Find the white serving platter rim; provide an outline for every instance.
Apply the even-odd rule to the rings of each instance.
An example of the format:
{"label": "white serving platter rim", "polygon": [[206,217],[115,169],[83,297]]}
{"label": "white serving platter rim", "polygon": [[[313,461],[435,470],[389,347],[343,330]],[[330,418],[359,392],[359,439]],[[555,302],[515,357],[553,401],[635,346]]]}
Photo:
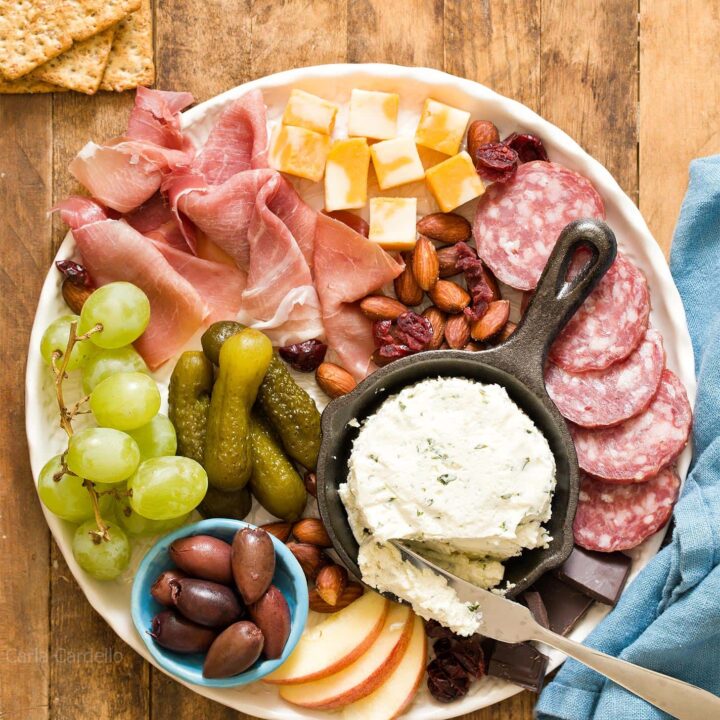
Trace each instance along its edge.
{"label": "white serving platter rim", "polygon": [[[346,104],[352,87],[400,92],[401,107],[411,105],[410,114],[401,115],[406,125],[417,113],[420,103],[428,96],[471,111],[473,119],[492,119],[499,127],[502,135],[521,129],[542,136],[552,158],[589,177],[605,201],[609,223],[617,235],[620,248],[644,270],[649,278],[653,302],[652,323],[661,330],[665,339],[668,366],[680,376],[694,405],[696,389],[693,352],[682,303],[663,255],[636,206],[618,185],[609,172],[565,133],[522,104],[502,96],[480,84],[433,69],[404,67],[385,64],[335,64],[294,69],[254,80],[201,103],[183,114],[183,126],[201,143],[223,106],[255,87],[263,90],[270,123],[278,119],[291,88],[298,87]],[[43,330],[58,314],[67,312],[60,293],[59,273],[51,268],[43,285],[31,335],[26,374],[26,430],[34,479],[61,440],[47,373],[37,350]],[[91,605],[126,643],[150,662],[154,662],[131,622],[129,607],[130,571],[120,583],[102,583],[87,577],[77,565],[70,549],[71,527],[43,509],[48,525],[69,567]],[[258,717],[279,720],[328,717],[327,713],[296,708],[278,698],[274,689],[259,684],[237,689],[204,688],[188,685],[193,690],[230,707]],[[470,694],[456,703],[445,705],[435,702],[424,689],[404,717],[413,720],[441,720],[465,714],[496,703],[520,691],[519,687],[488,677],[474,686]],[[631,580],[658,551],[664,534],[662,530],[634,551]],[[583,640],[608,611],[597,604],[572,633],[572,638]],[[58,250],[58,258],[70,257],[75,249],[70,235]],[[688,447],[679,460],[678,469],[684,480],[692,452]],[[550,669],[556,668],[565,656],[544,647],[550,658]],[[169,369],[165,367],[156,375],[159,383],[167,382]],[[142,546],[135,553],[133,568],[142,553]],[[337,126],[343,127],[342,110]],[[298,184],[301,192],[309,186]]]}

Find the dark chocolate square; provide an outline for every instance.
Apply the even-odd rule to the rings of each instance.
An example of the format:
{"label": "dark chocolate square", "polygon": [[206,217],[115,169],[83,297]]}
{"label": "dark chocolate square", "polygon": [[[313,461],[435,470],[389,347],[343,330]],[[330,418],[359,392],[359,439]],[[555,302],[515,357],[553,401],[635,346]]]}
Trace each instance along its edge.
{"label": "dark chocolate square", "polygon": [[546,610],[550,629],[558,634],[565,635],[570,631],[593,604],[593,599],[581,592],[571,587],[550,574],[544,574],[530,589],[539,592]]}
{"label": "dark chocolate square", "polygon": [[606,553],[589,551],[576,546],[567,560],[559,567],[553,571],[556,577],[568,585],[605,604],[615,605],[626,583],[630,570],[632,562],[629,557],[619,552]]}
{"label": "dark chocolate square", "polygon": [[548,658],[529,643],[510,644],[502,642],[496,642],[488,666],[488,675],[506,680],[536,693],[542,689],[548,662]]}
{"label": "dark chocolate square", "polygon": [[541,595],[535,590],[527,590],[522,594],[520,599],[523,601],[530,611],[536,622],[545,628],[550,628],[548,614]]}

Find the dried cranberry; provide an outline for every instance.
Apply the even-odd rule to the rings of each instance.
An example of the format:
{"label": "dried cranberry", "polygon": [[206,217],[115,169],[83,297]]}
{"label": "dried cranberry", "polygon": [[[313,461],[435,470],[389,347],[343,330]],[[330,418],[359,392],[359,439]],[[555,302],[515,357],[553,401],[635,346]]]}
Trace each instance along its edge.
{"label": "dried cranberry", "polygon": [[55,263],[57,268],[70,283],[79,287],[87,287],[91,286],[91,282],[89,274],[86,268],[80,264],[70,260],[62,260]]}
{"label": "dried cranberry", "polygon": [[375,344],[378,347],[388,344],[395,344],[395,338],[392,332],[392,320],[378,320],[373,323],[373,336]]}
{"label": "dried cranberry", "polygon": [[433,336],[433,330],[432,325],[428,319],[412,311],[408,311],[400,315],[396,320],[397,329],[395,334],[402,344],[407,345],[411,351],[416,352],[423,350],[427,347]]}
{"label": "dried cranberry", "polygon": [[504,183],[513,178],[519,163],[518,155],[516,151],[503,143],[488,143],[477,148],[472,159],[476,169],[480,176],[488,181]]}
{"label": "dried cranberry", "polygon": [[431,619],[426,622],[425,628],[427,636],[433,639],[456,637],[452,630],[444,626],[434,619]]}
{"label": "dried cranberry", "polygon": [[549,162],[548,156],[541,139],[535,135],[531,134],[523,134],[513,133],[503,140],[503,144],[512,149],[516,152],[520,163],[524,163],[537,160]]}
{"label": "dried cranberry", "polygon": [[463,311],[470,321],[477,321],[486,313],[490,302],[496,299],[496,286],[487,269],[472,248],[462,241],[455,246],[458,256],[456,264],[457,268],[464,273],[467,287],[472,299],[471,305]]}
{"label": "dried cranberry", "polygon": [[312,339],[297,344],[293,344],[285,347],[279,348],[279,355],[294,369],[301,372],[312,372],[323,362],[327,349],[327,345],[316,339]]}
{"label": "dried cranberry", "polygon": [[471,679],[469,675],[458,661],[450,653],[436,658],[427,665],[427,687],[434,698],[441,702],[449,703],[459,699],[467,694],[470,687]]}
{"label": "dried cranberry", "polygon": [[469,637],[452,636],[439,639],[434,644],[435,657],[443,657],[448,654],[452,655],[455,659],[472,678],[481,678],[484,673],[484,655],[482,647],[482,638],[478,635]]}
{"label": "dried cranberry", "polygon": [[373,360],[377,366],[382,367],[396,360],[402,358],[414,353],[407,345],[397,344],[386,344],[378,348],[373,355]]}

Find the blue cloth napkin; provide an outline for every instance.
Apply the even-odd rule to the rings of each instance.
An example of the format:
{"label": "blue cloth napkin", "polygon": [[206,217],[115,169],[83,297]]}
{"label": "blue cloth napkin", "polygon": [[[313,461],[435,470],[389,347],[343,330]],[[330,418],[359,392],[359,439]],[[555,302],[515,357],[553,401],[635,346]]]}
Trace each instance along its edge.
{"label": "blue cloth napkin", "polygon": [[[632,662],[678,678],[720,695],[720,174],[720,155],[693,161],[690,166],[690,181],[675,233],[671,256],[671,270],[683,300],[695,354],[698,389],[694,423],[694,460],[675,512],[675,528],[671,543],[654,558],[628,588],[616,608],[589,637],[585,644]],[[672,717],[574,661],[568,661],[541,695],[535,712],[539,720],[658,720]]]}

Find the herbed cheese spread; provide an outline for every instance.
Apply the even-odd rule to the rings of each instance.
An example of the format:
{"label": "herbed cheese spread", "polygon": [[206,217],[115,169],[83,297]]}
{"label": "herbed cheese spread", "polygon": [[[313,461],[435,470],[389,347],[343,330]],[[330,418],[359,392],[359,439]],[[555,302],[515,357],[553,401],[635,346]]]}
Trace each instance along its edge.
{"label": "herbed cheese spread", "polygon": [[529,548],[543,547],[550,540],[542,524],[549,519],[555,483],[555,462],[547,440],[500,385],[488,385],[461,378],[441,378],[422,381],[387,399],[374,414],[365,420],[352,448],[347,483],[339,488],[354,533],[360,545],[359,565],[366,583],[410,601],[418,615],[436,619],[464,636],[478,631],[480,616],[460,600],[444,580],[430,571],[421,572],[402,559],[398,551],[386,542],[392,539],[412,541],[413,547],[431,560],[472,583],[489,589],[502,582],[504,567],[501,562]]}

